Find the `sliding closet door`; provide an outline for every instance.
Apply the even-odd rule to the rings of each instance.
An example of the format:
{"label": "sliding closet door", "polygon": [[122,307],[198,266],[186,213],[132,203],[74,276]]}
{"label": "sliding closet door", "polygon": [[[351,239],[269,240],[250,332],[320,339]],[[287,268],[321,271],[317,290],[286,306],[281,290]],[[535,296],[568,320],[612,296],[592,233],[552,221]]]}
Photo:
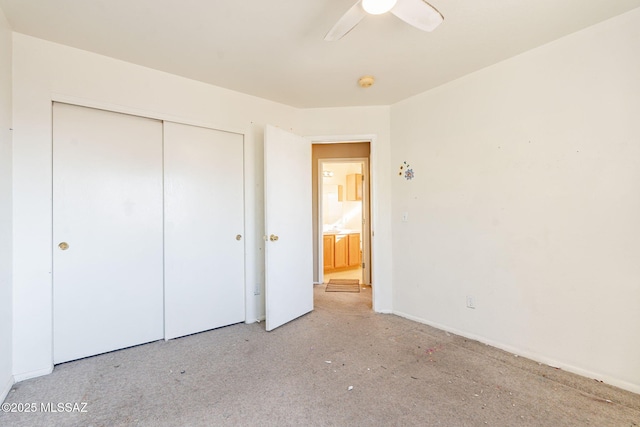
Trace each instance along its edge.
{"label": "sliding closet door", "polygon": [[53,261],[54,364],[160,339],[163,337],[163,303],[162,146],[162,123],[155,120],[76,106],[54,103],[53,108]]}
{"label": "sliding closet door", "polygon": [[244,222],[243,135],[204,128],[165,122],[164,135],[165,207],[165,338],[169,339],[244,321],[245,317],[244,269]]}

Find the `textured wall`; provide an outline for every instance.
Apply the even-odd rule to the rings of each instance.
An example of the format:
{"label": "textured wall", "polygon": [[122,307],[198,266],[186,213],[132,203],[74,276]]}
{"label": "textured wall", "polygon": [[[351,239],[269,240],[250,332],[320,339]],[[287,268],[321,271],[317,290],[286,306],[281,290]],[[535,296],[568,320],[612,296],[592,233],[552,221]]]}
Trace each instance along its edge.
{"label": "textured wall", "polygon": [[[393,199],[394,311],[563,368],[640,392],[639,345],[637,327],[640,323],[640,197],[640,78],[640,10],[635,10],[392,106],[392,158],[394,162]],[[406,160],[415,171],[415,179],[408,181],[397,175],[400,165]],[[473,297],[476,309],[466,308],[467,296]],[[409,221],[401,222],[406,211]]]}

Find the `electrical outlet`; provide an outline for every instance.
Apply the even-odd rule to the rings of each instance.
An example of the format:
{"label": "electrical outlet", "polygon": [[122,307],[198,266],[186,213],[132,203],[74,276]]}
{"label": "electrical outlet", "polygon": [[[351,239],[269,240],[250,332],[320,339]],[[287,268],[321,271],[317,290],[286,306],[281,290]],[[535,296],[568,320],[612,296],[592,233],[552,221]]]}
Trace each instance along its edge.
{"label": "electrical outlet", "polygon": [[409,213],[407,212],[403,212],[402,215],[402,222],[408,222],[408,217]]}
{"label": "electrical outlet", "polygon": [[474,309],[476,308],[475,304],[475,300],[474,297],[470,296],[467,296],[466,299],[466,304],[467,308]]}

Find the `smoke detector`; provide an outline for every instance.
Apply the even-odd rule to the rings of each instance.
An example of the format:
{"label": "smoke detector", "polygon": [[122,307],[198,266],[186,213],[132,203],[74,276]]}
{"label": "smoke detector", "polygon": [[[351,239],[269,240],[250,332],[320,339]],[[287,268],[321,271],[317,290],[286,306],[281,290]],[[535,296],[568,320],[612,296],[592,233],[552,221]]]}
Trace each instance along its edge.
{"label": "smoke detector", "polygon": [[358,81],[359,86],[363,88],[367,88],[373,85],[375,80],[373,76],[365,75],[367,76],[362,76]]}

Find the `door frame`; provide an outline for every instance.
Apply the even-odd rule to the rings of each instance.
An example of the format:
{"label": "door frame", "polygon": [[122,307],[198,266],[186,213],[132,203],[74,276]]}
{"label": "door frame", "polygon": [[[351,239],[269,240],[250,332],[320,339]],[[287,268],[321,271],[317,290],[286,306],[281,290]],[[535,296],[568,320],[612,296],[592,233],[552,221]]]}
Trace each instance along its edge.
{"label": "door frame", "polygon": [[327,163],[362,163],[362,173],[366,178],[363,183],[361,219],[366,218],[365,224],[361,224],[362,244],[363,253],[361,263],[365,263],[365,268],[362,269],[362,284],[371,285],[371,224],[372,216],[370,206],[370,186],[369,157],[341,157],[339,158],[322,158],[318,159],[318,186],[316,194],[317,200],[317,237],[318,253],[317,251],[318,278],[319,284],[324,282],[323,260],[324,250],[324,242],[321,237],[323,234],[323,191],[324,187],[323,172],[323,165]]}
{"label": "door frame", "polygon": [[369,223],[370,273],[370,283],[372,286],[372,308],[376,311],[376,302],[378,295],[383,295],[379,287],[385,285],[381,283],[376,286],[376,272],[384,270],[382,267],[384,260],[378,259],[375,242],[375,231],[379,224],[380,218],[379,209],[377,201],[378,197],[378,178],[379,174],[378,167],[377,144],[376,146],[377,135],[373,134],[338,134],[336,135],[325,135],[305,136],[310,140],[312,144],[333,144],[363,142],[369,142],[370,146],[369,159],[369,174],[368,179],[369,189],[369,211],[370,219]]}

